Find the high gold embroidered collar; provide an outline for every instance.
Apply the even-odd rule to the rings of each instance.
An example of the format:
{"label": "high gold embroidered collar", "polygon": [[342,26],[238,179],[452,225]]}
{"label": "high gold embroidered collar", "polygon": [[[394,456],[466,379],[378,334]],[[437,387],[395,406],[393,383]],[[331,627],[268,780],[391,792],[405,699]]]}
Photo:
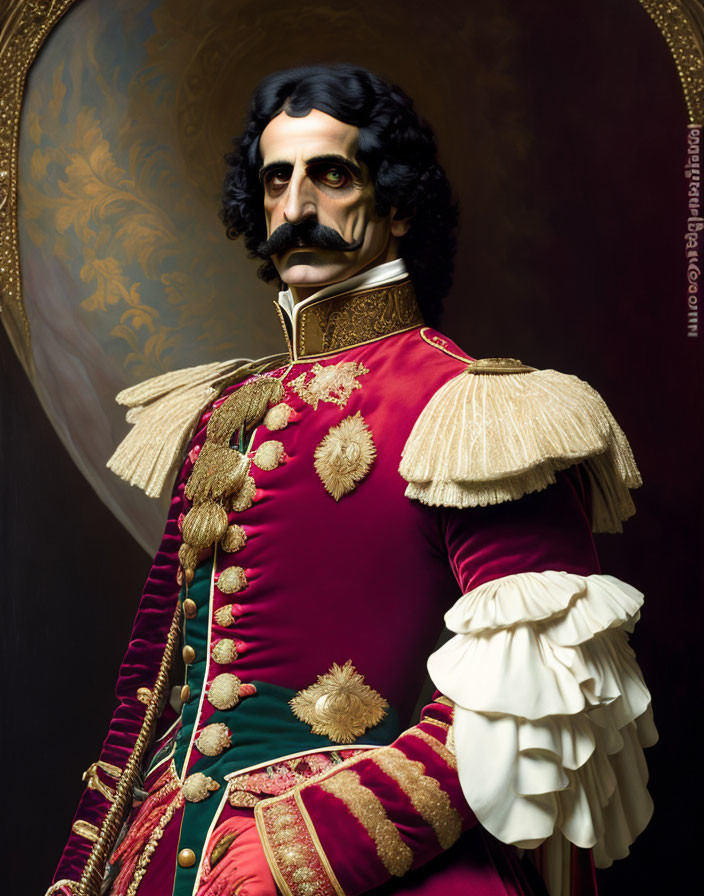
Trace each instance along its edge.
{"label": "high gold embroidered collar", "polygon": [[410,278],[402,281],[323,297],[295,310],[292,324],[286,319],[277,303],[277,308],[293,360],[335,352],[362,344],[420,325],[424,324]]}

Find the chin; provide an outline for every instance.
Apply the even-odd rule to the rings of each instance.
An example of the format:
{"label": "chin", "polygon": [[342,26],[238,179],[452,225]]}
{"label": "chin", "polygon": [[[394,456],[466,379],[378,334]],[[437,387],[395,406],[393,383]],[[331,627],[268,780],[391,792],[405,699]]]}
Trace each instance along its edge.
{"label": "chin", "polygon": [[339,266],[332,265],[318,266],[302,264],[295,264],[290,266],[286,266],[279,272],[282,280],[289,286],[323,286],[343,280],[352,275],[353,271]]}

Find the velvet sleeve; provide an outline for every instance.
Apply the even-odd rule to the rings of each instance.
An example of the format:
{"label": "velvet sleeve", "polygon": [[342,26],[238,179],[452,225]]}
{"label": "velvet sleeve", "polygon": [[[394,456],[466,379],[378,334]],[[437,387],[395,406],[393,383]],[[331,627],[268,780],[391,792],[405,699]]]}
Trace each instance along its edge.
{"label": "velvet sleeve", "polygon": [[452,719],[452,707],[440,697],[424,709],[419,723],[401,734],[390,746],[366,750],[336,766],[333,771],[280,796],[258,803],[255,813],[260,836],[279,890],[286,896],[305,896],[310,880],[316,881],[316,894],[361,894],[394,877],[401,877],[450,847],[476,820],[463,797],[457,777],[455,758],[448,742]]}
{"label": "velvet sleeve", "polygon": [[[452,740],[453,703],[438,692],[434,701],[423,709],[420,722],[400,735],[391,746],[372,749],[341,764],[322,777],[257,806],[256,817],[265,850],[280,890],[288,896],[305,896],[308,869],[313,869],[317,880],[327,882],[324,892],[355,896],[423,865],[451,846],[463,832],[478,822],[461,790]],[[471,510],[442,509],[439,513],[450,564],[463,591],[479,583],[516,572],[560,567],[585,574],[599,569],[588,523],[581,500],[579,478],[560,477],[557,486],[509,505]]]}
{"label": "velvet sleeve", "polygon": [[155,683],[178,598],[179,588],[177,583],[178,549],[181,541],[178,526],[178,517],[182,507],[185,475],[183,470],[174,488],[164,535],[145,584],[128,647],[121,665],[116,690],[117,705],[99,756],[84,775],[86,786],[76,812],[69,841],[63,853],[53,880],[79,882],[97,835],[113,800],[116,784],[132,751],[143,723],[147,707],[138,696],[148,697]]}
{"label": "velvet sleeve", "polygon": [[433,653],[427,662],[431,680],[454,705],[453,732],[461,790],[483,828],[501,841],[524,849],[542,848],[544,872],[552,895],[563,894],[564,854],[572,847],[592,851],[596,866],[606,867],[625,854],[652,814],[652,802],[646,788],[647,768],[642,748],[657,741],[649,694],[628,638],[640,615],[644,596],[632,586],[600,571],[592,540],[578,466],[557,474],[557,483],[517,501],[468,512],[444,510],[449,557],[463,594],[444,618],[454,636]]}

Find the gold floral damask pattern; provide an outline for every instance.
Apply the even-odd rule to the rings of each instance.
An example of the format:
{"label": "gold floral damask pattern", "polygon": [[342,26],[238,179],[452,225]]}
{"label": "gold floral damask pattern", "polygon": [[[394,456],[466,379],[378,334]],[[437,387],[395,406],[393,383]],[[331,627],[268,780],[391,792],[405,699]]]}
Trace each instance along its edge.
{"label": "gold floral damask pattern", "polygon": [[[215,357],[230,357],[243,353],[246,332],[249,350],[262,355],[275,347],[275,332],[265,332],[268,311],[258,299],[268,292],[237,247],[228,242],[216,215],[223,172],[222,152],[202,152],[205,122],[187,121],[180,104],[186,100],[183,82],[200,47],[194,33],[207,27],[206,19],[230,18],[222,2],[196,7],[171,0],[115,0],[114,4],[79,3],[52,36],[28,82],[22,113],[21,182],[16,236],[22,241],[23,265],[36,283],[49,281],[58,296],[52,303],[76,314],[128,383]],[[221,109],[223,152],[230,141],[233,118]],[[29,319],[41,297],[34,289],[26,301]],[[68,7],[66,3],[27,3],[28,8]]]}
{"label": "gold floral damask pattern", "polygon": [[[6,0],[0,7],[0,279],[3,301],[3,321],[20,356],[29,363],[29,329],[23,307],[18,244],[17,207],[19,129],[23,104],[39,99],[24,93],[26,75],[39,50],[67,10],[82,17],[77,30],[84,58],[73,52],[63,52],[63,74],[68,74],[66,59],[71,61],[73,81],[86,65],[86,79],[104,93],[104,102],[85,102],[84,109],[93,108],[113,159],[118,143],[107,136],[101,123],[118,108],[115,86],[130,93],[130,125],[136,136],[134,159],[116,162],[132,181],[156,173],[157,194],[187,180],[196,188],[188,198],[192,209],[208,202],[212,211],[222,173],[220,154],[209,151],[213,145],[227,146],[234,121],[246,104],[254,79],[237,75],[268,57],[271,70],[290,46],[290,27],[280,28],[282,16],[289,27],[313,20],[316,8],[307,3],[267,9],[253,0],[241,0],[236,17],[226,2],[115,0],[111,7],[124,15],[123,31],[147,11],[153,33],[134,36],[145,54],[131,70],[118,73],[101,68],[102,52],[95,35],[108,6],[67,0]],[[216,315],[209,312],[212,281],[186,260],[158,271],[166,276],[163,286],[179,315],[167,321],[158,303],[146,297],[144,278],[131,276],[120,253],[105,254],[104,232],[94,246],[94,264],[86,259],[94,290],[117,297],[108,326],[118,328],[115,338],[124,343],[123,357],[136,378],[164,369],[168,352],[183,347],[181,328],[196,319],[189,303],[195,300],[207,347],[222,346],[222,312],[229,304],[221,302]],[[639,0],[666,39],[679,71],[692,122],[701,122],[704,112],[704,73],[701,7],[697,0]],[[315,17],[321,41],[333,56],[350,54],[349,36],[371,56],[385,52],[388,28],[412,29],[418,26],[411,15],[400,21],[395,5],[378,7],[362,20],[353,5],[323,24]],[[492,34],[510,32],[511,17],[499,3],[489,14],[483,9],[464,13],[470,25],[457,13],[425,26],[428,46],[449,46],[450,57],[459,58],[461,49]],[[485,143],[476,149],[480,154],[492,145],[508,144],[521,125],[505,95],[497,95],[493,102],[504,102],[501,136],[486,128]],[[467,77],[468,90],[504,85],[505,58],[497,53],[493,69],[485,62],[482,78]],[[134,216],[140,229],[154,195],[127,189],[133,206],[123,205],[123,226]],[[30,124],[36,141],[37,123],[56,110],[56,94],[47,97],[44,86],[34,85],[42,93]],[[169,157],[162,168],[153,155],[166,145],[177,146],[182,158]],[[63,134],[38,147],[45,156],[47,146],[71,152]],[[65,250],[68,230],[56,238],[48,228],[43,236]],[[220,263],[210,238],[201,244],[210,262]],[[113,43],[120,29],[111,21],[102,25]],[[53,167],[47,169],[47,182],[68,177]],[[56,66],[52,92],[63,75]],[[75,102],[68,117],[76,119]],[[128,310],[127,324],[118,319]],[[167,213],[168,223],[179,222]],[[40,158],[35,173],[42,173]]]}
{"label": "gold floral damask pattern", "polygon": [[20,114],[27,71],[50,31],[75,0],[58,0],[48,3],[37,0],[7,0],[0,8],[0,293],[2,300],[0,307],[4,323],[14,347],[25,366],[29,366],[30,332],[22,301],[19,255],[17,241],[17,199]]}

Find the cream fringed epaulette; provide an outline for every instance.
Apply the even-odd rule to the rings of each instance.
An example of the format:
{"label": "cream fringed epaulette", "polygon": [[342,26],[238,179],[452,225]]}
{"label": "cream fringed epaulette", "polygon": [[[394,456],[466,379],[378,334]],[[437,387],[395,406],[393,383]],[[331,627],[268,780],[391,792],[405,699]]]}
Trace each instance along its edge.
{"label": "cream fringed epaulette", "polygon": [[408,484],[405,494],[428,505],[464,508],[502,503],[542,489],[555,481],[555,473],[581,461],[590,481],[592,500],[592,525],[595,532],[621,532],[621,522],[636,512],[629,491],[642,483],[629,443],[600,394],[580,378],[549,369],[535,370],[514,359],[485,359],[468,363],[467,368],[440,388],[432,397],[414,425],[403,451],[399,471]]}
{"label": "cream fringed epaulette", "polygon": [[125,481],[143,490],[150,497],[159,497],[172,476],[189,437],[203,410],[226,386],[276,365],[283,356],[275,355],[256,361],[237,359],[207,364],[175,371],[152,378],[120,392],[116,397],[117,403],[129,407],[125,420],[133,426],[107,462],[107,467]]}

